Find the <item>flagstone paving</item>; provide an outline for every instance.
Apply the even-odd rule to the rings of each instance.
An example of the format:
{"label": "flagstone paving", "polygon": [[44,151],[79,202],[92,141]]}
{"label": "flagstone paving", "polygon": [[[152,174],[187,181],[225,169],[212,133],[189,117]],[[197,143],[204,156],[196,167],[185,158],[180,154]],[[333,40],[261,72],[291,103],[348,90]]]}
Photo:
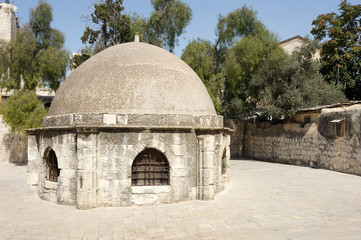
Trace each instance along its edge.
{"label": "flagstone paving", "polygon": [[99,208],[88,210],[78,210],[72,206],[60,206],[40,199],[29,192],[26,183],[26,166],[17,166],[7,163],[0,163],[0,239],[165,239],[282,239],[286,240],[301,239],[361,239],[361,177],[318,169],[247,160],[231,160],[231,182],[225,191],[216,196],[215,201],[191,201],[164,205],[111,208]]}

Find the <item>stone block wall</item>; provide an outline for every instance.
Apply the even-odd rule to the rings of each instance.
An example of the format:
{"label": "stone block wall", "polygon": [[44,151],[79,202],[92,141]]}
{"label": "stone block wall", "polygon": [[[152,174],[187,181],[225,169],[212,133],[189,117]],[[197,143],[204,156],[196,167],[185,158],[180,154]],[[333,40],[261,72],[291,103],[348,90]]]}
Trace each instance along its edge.
{"label": "stone block wall", "polygon": [[230,144],[230,155],[233,157],[238,157],[243,156],[243,143],[244,139],[245,123],[244,121],[235,120],[231,119],[225,119],[224,122],[225,127],[227,127],[233,130],[230,134],[231,139]]}
{"label": "stone block wall", "polygon": [[[228,167],[223,169],[222,160],[229,166],[229,143],[230,139],[227,134],[205,132],[201,135],[189,130],[155,131],[140,129],[136,130],[104,129],[89,128],[85,129],[80,128],[76,130],[46,131],[39,134],[29,134],[29,145],[28,183],[38,191],[38,195],[43,199],[61,204],[74,205],[81,209],[88,209],[100,206],[128,206],[134,204],[151,204],[166,203],[200,199],[205,200],[214,199],[214,195],[223,190],[229,179]],[[134,160],[145,148],[153,148],[162,152],[167,158],[170,168],[170,185],[164,186],[131,186],[131,168]],[[55,151],[57,157],[60,174],[58,182],[51,182],[46,179],[46,165],[44,159],[44,154],[49,147]],[[199,143],[201,138],[203,142],[201,147]],[[198,189],[202,190],[197,194]]]}
{"label": "stone block wall", "polygon": [[[316,167],[352,174],[361,175],[361,148],[360,144],[361,136],[361,106],[357,105],[345,108],[341,108],[323,109],[319,115],[317,122],[304,124],[300,123],[291,123],[277,124],[273,125],[269,122],[257,123],[245,123],[245,132],[243,146],[244,149],[243,156],[256,159],[297,165]],[[336,124],[340,124],[342,136],[336,136]]]}
{"label": "stone block wall", "polygon": [[0,117],[0,162],[8,162],[22,165],[27,163],[27,155],[28,155],[27,151],[28,139],[25,134],[11,132],[10,127],[6,125],[3,121],[1,114]]}
{"label": "stone block wall", "polygon": [[[195,199],[196,171],[196,163],[194,160],[196,155],[197,141],[196,137],[194,133],[164,133],[144,131],[142,132],[122,132],[118,133],[108,132],[100,132],[98,136],[98,166],[97,170],[99,189],[99,206],[118,206],[136,204],[149,204],[158,203],[175,202],[184,200]],[[154,148],[164,153],[170,165],[170,184],[171,188],[164,186],[149,186],[137,187],[131,186],[131,167],[134,160],[139,153],[146,148]]]}
{"label": "stone block wall", "polygon": [[197,166],[198,170],[197,177],[197,199],[204,200],[213,200],[215,195],[225,189],[226,183],[229,182],[229,171],[230,147],[229,149],[230,136],[228,135],[216,134],[218,135],[206,134],[197,135],[198,141],[198,151]]}
{"label": "stone block wall", "polygon": [[177,115],[178,114],[116,114],[100,113],[98,114],[70,114],[58,116],[50,116],[43,118],[42,125],[44,127],[55,127],[88,126],[109,126],[130,127],[134,126],[141,127],[181,127],[200,127],[223,128],[223,117],[213,115],[197,116],[181,114]]}
{"label": "stone block wall", "polygon": [[10,150],[8,147],[9,135],[11,134],[10,127],[7,126],[3,121],[2,115],[0,115],[0,162],[8,162],[10,158]]}
{"label": "stone block wall", "polygon": [[290,135],[288,131],[280,126],[256,126],[256,124],[247,124],[247,133],[245,137],[244,149],[244,156],[256,159],[305,166],[318,167],[341,172],[361,175],[361,152],[358,138],[344,139],[327,139],[321,136],[317,130],[317,125],[314,123],[305,127],[308,128],[304,135]]}
{"label": "stone block wall", "polygon": [[[63,204],[75,205],[82,210],[101,206],[128,206],[134,204],[151,204],[166,203],[200,199],[205,200],[212,200],[216,194],[224,189],[229,177],[230,139],[227,128],[223,128],[223,117],[211,115],[204,116],[160,114],[124,114],[98,113],[96,114],[71,114],[56,116],[50,116],[43,118],[42,128],[27,131],[30,136],[29,145],[29,171],[28,180],[30,185],[37,189],[41,198]],[[155,186],[132,186],[132,165],[137,156],[147,148],[155,149],[165,155],[169,165],[169,185]],[[55,184],[46,180],[46,167],[43,160],[45,152],[49,147],[54,150],[57,156],[60,172],[59,181]]]}
{"label": "stone block wall", "polygon": [[[298,124],[286,124],[288,125],[281,124],[273,125],[269,123],[247,123],[246,126],[247,130],[244,143],[244,156],[262,160],[298,165],[310,165],[312,161],[317,161],[319,154],[320,156],[319,145],[321,142],[317,137],[317,125],[313,123],[303,128]],[[290,131],[291,127],[293,131]]]}
{"label": "stone block wall", "polygon": [[[77,166],[77,161],[75,139],[75,133],[67,132],[51,132],[44,135],[29,135],[28,146],[28,183],[35,192],[36,190],[42,199],[66,205],[75,205],[76,201],[76,192],[77,188],[76,184],[77,172],[76,170]],[[59,168],[61,169],[60,174],[58,179],[58,183],[51,182],[46,179],[46,164],[44,160],[44,153],[48,148],[52,148],[55,151]]]}

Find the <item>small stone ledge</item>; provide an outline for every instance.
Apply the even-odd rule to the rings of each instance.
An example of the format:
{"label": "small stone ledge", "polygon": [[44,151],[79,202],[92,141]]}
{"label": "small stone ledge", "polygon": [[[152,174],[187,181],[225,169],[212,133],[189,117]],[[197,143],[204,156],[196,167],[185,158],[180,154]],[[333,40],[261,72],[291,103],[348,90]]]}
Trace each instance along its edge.
{"label": "small stone ledge", "polygon": [[50,116],[43,118],[42,127],[81,126],[141,126],[164,127],[223,127],[223,117],[215,115],[206,115],[202,116],[169,114],[123,114],[102,113],[98,114],[73,114]]}
{"label": "small stone ledge", "polygon": [[161,126],[157,127],[145,126],[130,126],[108,125],[79,125],[77,126],[54,126],[32,129],[26,129],[27,135],[34,135],[45,132],[58,132],[62,131],[66,132],[97,133],[101,131],[124,132],[141,132],[145,131],[150,132],[187,132],[185,133],[194,132],[197,134],[207,134],[222,133],[233,132],[233,130],[229,128],[219,127],[195,127],[189,126],[185,127],[177,126]]}
{"label": "small stone ledge", "polygon": [[132,194],[154,194],[165,193],[169,193],[171,190],[171,186],[167,185],[168,186],[133,186],[131,187],[132,191]]}
{"label": "small stone ledge", "polygon": [[57,190],[58,184],[58,182],[54,182],[46,180],[44,183],[44,188],[51,190]]}
{"label": "small stone ledge", "polygon": [[169,196],[171,192],[171,186],[167,185],[168,186],[133,186],[131,187],[132,191],[132,195],[131,198],[132,204],[137,205],[150,205],[169,202]]}

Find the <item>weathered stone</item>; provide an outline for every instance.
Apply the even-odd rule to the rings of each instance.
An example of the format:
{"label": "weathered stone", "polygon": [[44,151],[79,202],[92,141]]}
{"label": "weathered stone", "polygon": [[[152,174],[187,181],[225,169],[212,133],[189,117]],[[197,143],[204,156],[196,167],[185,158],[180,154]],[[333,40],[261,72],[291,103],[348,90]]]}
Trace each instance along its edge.
{"label": "weathered stone", "polygon": [[115,125],[117,122],[117,118],[115,114],[104,114],[103,117],[103,123],[106,125]]}
{"label": "weathered stone", "polygon": [[[224,186],[225,181],[221,177],[219,164],[223,159],[219,149],[229,145],[229,139],[223,136],[229,131],[222,128],[222,117],[217,116],[208,93],[200,79],[185,63],[159,48],[141,43],[137,44],[122,44],[93,57],[91,61],[72,72],[58,91],[49,111],[49,116],[43,119],[43,128],[28,131],[30,135],[29,146],[31,163],[29,167],[29,184],[37,186],[39,197],[48,200],[54,200],[61,204],[74,204],[80,209],[87,209],[99,206],[128,206],[132,204],[156,204],[198,199],[213,199],[216,192],[224,188],[213,186]],[[161,171],[152,172],[144,166],[146,162],[153,162]],[[57,185],[56,189],[45,188],[50,184]],[[136,184],[155,184],[154,186],[136,186]],[[147,172],[149,179],[145,181],[143,171]],[[196,137],[204,131],[208,134]],[[52,178],[60,171],[58,178]],[[98,60],[102,60],[102,64],[98,64]],[[156,184],[166,184],[160,187]],[[73,94],[69,95],[69,88]],[[48,166],[54,166],[54,170]]]}
{"label": "weathered stone", "polygon": [[[300,123],[289,123],[273,125],[269,123],[237,123],[240,128],[236,128],[232,136],[236,136],[231,146],[233,154],[237,152],[236,148],[244,149],[243,153],[239,152],[239,156],[251,157],[257,159],[299,165],[318,167],[354,174],[361,175],[360,148],[360,126],[361,106],[358,104],[348,107],[323,109],[319,114],[318,122],[304,124]],[[342,133],[341,137],[336,136],[335,125],[333,125],[338,122],[346,126]],[[296,119],[304,119],[301,117],[308,114],[307,112],[302,115],[298,114]],[[246,134],[242,135],[246,127]]]}

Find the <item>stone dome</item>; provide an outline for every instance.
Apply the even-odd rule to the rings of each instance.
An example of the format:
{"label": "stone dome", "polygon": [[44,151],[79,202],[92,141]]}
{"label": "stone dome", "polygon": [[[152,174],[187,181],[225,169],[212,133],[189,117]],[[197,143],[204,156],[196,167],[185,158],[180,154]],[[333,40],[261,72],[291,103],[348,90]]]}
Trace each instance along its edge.
{"label": "stone dome", "polygon": [[176,56],[161,48],[148,44],[135,42],[113,46],[93,56],[70,74],[56,93],[49,111],[49,115],[59,115],[77,113],[114,113],[137,114],[167,114],[216,115],[212,101],[202,81],[188,65]]}

